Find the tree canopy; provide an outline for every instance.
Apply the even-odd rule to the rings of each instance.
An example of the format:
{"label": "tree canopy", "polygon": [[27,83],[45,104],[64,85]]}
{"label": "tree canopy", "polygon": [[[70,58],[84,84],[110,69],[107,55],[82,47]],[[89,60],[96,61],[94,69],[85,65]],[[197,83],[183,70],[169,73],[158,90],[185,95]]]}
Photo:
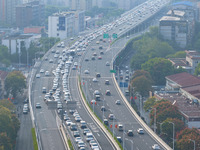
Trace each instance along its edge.
{"label": "tree canopy", "polygon": [[24,75],[19,71],[14,71],[10,73],[9,73],[7,77],[6,76],[5,85],[5,89],[7,93],[7,94],[11,94],[15,99],[16,97],[19,93],[22,93],[24,88],[26,88],[26,83]]}
{"label": "tree canopy", "polygon": [[[170,103],[169,101],[165,100],[160,100],[162,101],[157,101],[153,107],[154,108],[156,108],[156,118],[157,122],[161,123],[167,119],[168,118],[174,118],[181,119],[182,117],[179,111],[178,112],[178,108]],[[152,109],[150,113],[151,124],[153,123],[154,119],[155,109]]]}
{"label": "tree canopy", "polygon": [[10,59],[10,55],[7,47],[6,46],[0,45],[0,63],[2,63],[6,65],[7,66],[9,66],[11,62]]}
{"label": "tree canopy", "polygon": [[131,62],[131,67],[136,70],[141,69],[141,66],[142,64],[150,59],[157,57],[165,58],[167,55],[172,54],[175,52],[173,48],[166,42],[161,41],[159,38],[158,28],[156,27],[154,27],[149,30],[151,31],[142,36],[143,37],[139,39],[134,41],[133,44],[133,48],[136,52],[136,54],[132,57]]}
{"label": "tree canopy", "polygon": [[177,146],[177,148],[180,150],[193,150],[194,148],[194,142],[190,141],[193,140],[195,141],[196,149],[198,149],[197,147],[200,143],[200,131],[196,128],[191,128],[193,129],[187,128],[185,128],[185,129],[179,132],[176,137],[177,141],[176,140]]}
{"label": "tree canopy", "polygon": [[200,74],[200,62],[195,69],[194,75],[197,76],[199,76]]}
{"label": "tree canopy", "polygon": [[156,102],[156,98],[154,97],[150,97],[152,98],[148,98],[144,103],[144,109],[146,112],[150,110],[155,103]]}
{"label": "tree canopy", "polygon": [[6,108],[1,105],[0,106],[0,148],[3,150],[10,150],[14,149],[14,145],[16,140],[17,134],[18,129],[19,131],[19,120],[17,119],[15,114],[12,114],[10,110]]}

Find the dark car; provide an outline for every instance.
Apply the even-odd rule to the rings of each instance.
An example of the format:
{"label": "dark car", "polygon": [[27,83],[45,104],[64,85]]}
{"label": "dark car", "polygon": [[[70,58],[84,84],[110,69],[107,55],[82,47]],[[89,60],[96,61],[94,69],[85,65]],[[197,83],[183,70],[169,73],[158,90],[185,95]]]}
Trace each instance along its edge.
{"label": "dark car", "polygon": [[100,73],[98,73],[97,72],[96,77],[99,77],[97,78],[101,77]]}
{"label": "dark car", "polygon": [[108,119],[104,119],[104,123],[105,125],[109,125]]}
{"label": "dark car", "polygon": [[106,95],[108,96],[112,95],[111,94],[110,90],[106,90]]}

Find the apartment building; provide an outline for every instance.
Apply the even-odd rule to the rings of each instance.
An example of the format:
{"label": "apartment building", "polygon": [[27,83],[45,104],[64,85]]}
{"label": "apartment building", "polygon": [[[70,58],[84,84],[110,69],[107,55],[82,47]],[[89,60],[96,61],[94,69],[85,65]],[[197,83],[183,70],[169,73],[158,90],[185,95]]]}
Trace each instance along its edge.
{"label": "apartment building", "polygon": [[19,4],[21,4],[21,0],[0,0],[0,26],[14,26],[16,21],[16,6]]}
{"label": "apartment building", "polygon": [[35,26],[44,25],[44,10],[45,8],[43,4],[40,4],[40,1],[35,1],[27,3],[20,5],[19,4],[16,8],[16,26],[20,28],[23,28],[29,26]]}

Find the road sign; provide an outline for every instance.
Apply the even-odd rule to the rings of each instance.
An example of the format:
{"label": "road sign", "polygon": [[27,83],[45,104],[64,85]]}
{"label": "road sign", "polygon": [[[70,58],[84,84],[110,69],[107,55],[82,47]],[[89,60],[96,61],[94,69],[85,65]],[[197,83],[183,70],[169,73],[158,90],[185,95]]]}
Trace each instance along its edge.
{"label": "road sign", "polygon": [[110,70],[110,73],[116,73],[116,70]]}
{"label": "road sign", "polygon": [[128,83],[126,82],[120,82],[120,87],[128,87]]}
{"label": "road sign", "polygon": [[109,34],[105,33],[103,34],[103,38],[109,38]]}
{"label": "road sign", "polygon": [[117,38],[119,36],[115,33],[113,33],[112,36],[113,38]]}

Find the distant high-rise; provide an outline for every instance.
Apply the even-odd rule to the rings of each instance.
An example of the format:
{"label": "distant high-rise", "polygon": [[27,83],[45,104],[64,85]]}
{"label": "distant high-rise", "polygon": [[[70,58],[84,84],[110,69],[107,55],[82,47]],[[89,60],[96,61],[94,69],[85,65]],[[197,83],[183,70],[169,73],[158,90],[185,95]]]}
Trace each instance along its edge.
{"label": "distant high-rise", "polygon": [[92,7],[92,0],[67,0],[66,3],[68,8],[69,6],[70,10],[82,10],[86,11],[91,9]]}
{"label": "distant high-rise", "polygon": [[21,3],[21,0],[0,0],[0,26],[8,26],[8,25],[10,26],[15,24],[16,19],[15,14],[16,16],[16,6]]}
{"label": "distant high-rise", "polygon": [[24,4],[20,5],[16,7],[16,23],[17,27],[23,28],[24,27],[30,26],[30,25],[34,26],[38,26],[42,25],[42,24],[44,21],[44,5],[42,4],[37,0],[38,1],[34,1]]}

